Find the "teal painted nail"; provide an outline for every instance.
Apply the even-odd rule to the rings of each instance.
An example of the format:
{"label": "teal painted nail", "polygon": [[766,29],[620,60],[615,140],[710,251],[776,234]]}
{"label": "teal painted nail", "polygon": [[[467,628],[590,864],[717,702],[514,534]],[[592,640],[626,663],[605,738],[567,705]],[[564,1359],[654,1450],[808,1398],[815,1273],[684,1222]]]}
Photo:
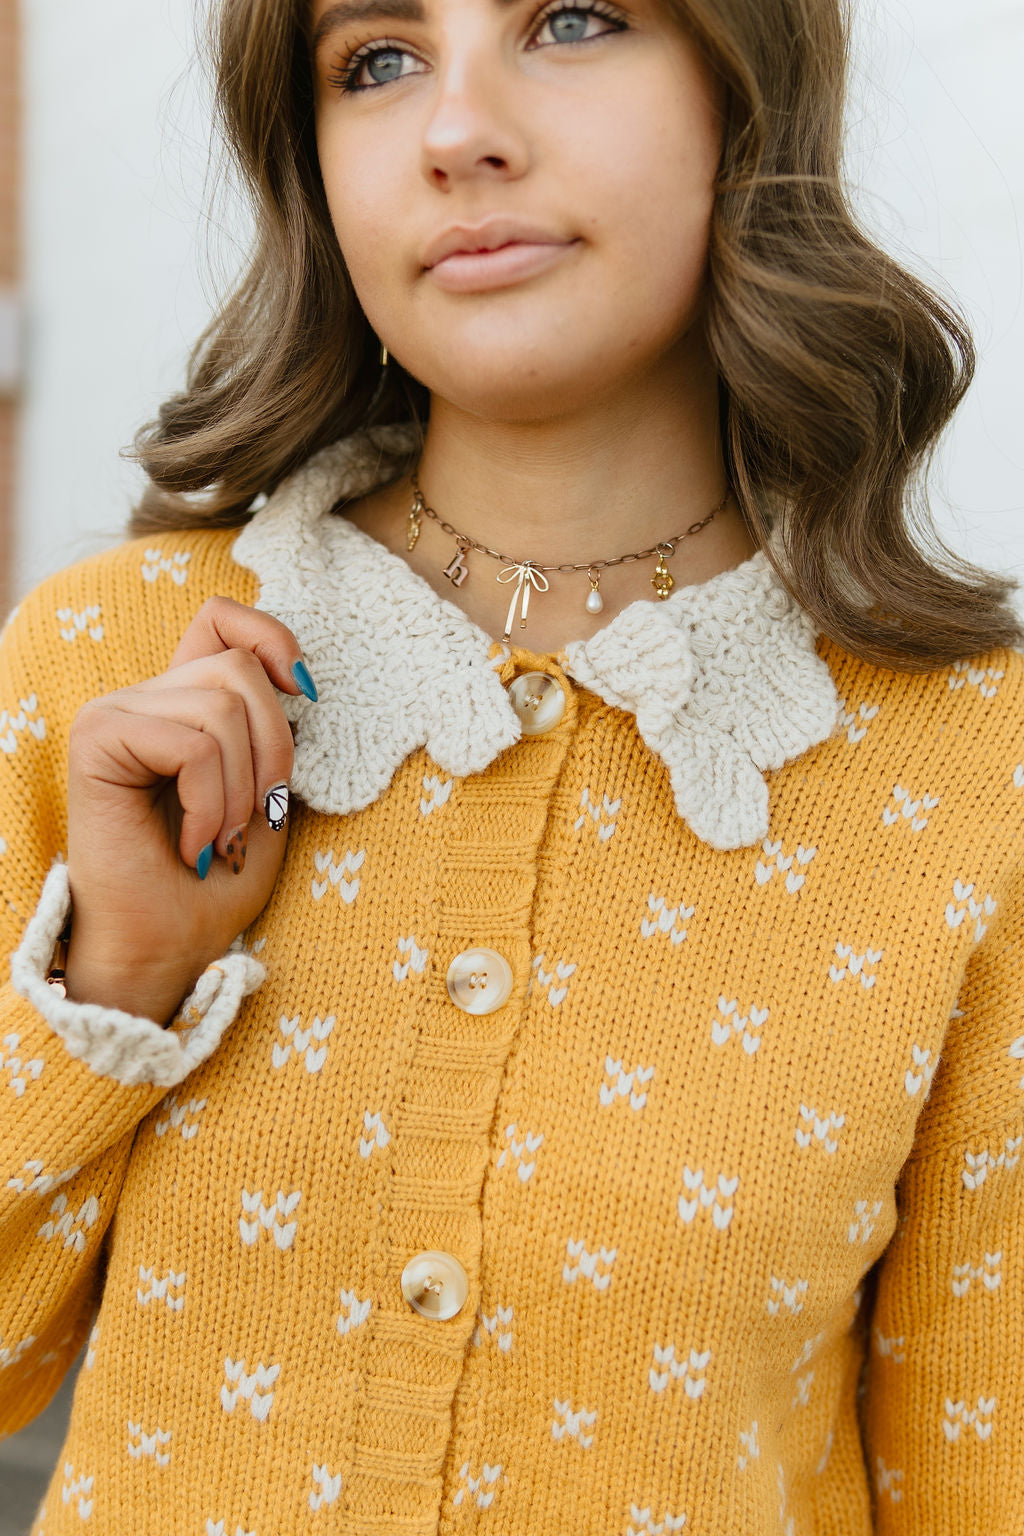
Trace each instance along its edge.
{"label": "teal painted nail", "polygon": [[201,880],[205,880],[211,867],[214,853],[214,846],[212,842],[206,845],[201,851],[197,859],[196,870]]}
{"label": "teal painted nail", "polygon": [[318,702],[318,691],[305,663],[301,659],[294,664],[292,671],[292,675],[304,695],[313,702]]}

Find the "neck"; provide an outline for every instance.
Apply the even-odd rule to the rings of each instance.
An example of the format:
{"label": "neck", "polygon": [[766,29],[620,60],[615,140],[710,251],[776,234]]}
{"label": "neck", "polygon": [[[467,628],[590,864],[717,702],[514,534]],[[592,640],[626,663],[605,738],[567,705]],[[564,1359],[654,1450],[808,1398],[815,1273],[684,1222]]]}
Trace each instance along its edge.
{"label": "neck", "polygon": [[628,394],[589,402],[584,409],[536,422],[483,420],[446,401],[434,399],[419,474],[425,497],[444,519],[477,541],[522,560],[556,564],[605,559],[655,545],[697,522],[721,502],[727,486],[719,435],[717,385],[709,359],[704,354],[701,367],[647,374]]}
{"label": "neck", "polygon": [[[418,476],[425,500],[459,533],[514,560],[542,566],[604,561],[657,546],[706,518],[728,489],[719,434],[717,379],[703,345],[697,357],[672,356],[629,389],[542,421],[486,420],[435,396]],[[441,573],[456,552],[455,540],[426,518],[415,551],[405,554],[405,527],[412,496],[406,481],[370,498],[352,519],[408,559],[413,568],[492,636],[502,634],[513,586],[497,584],[498,561],[471,551],[466,559],[472,575],[456,588]],[[512,637],[535,651],[556,651],[571,639],[586,639],[632,600],[653,598],[654,558],[601,571],[601,615],[586,612],[587,575],[549,573],[550,588],[531,602],[527,632]],[[677,587],[704,581],[748,558],[755,546],[733,501],[705,529],[679,543],[667,566]]]}

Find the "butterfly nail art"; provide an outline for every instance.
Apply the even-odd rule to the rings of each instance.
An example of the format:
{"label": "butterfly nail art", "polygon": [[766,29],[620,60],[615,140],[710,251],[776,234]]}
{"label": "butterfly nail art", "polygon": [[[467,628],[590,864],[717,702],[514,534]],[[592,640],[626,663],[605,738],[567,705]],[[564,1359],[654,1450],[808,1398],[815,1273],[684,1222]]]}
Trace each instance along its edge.
{"label": "butterfly nail art", "polygon": [[279,831],[283,829],[287,820],[289,801],[289,788],[287,783],[282,782],[270,789],[265,796],[264,807],[267,820],[272,830]]}

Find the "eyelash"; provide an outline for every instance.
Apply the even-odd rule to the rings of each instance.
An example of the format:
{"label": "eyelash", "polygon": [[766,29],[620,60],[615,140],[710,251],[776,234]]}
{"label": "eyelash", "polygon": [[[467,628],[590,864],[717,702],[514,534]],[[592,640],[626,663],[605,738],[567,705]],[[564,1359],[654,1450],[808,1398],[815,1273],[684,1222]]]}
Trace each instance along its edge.
{"label": "eyelash", "polygon": [[[358,85],[357,80],[362,67],[377,54],[394,53],[406,54],[412,51],[396,40],[384,38],[362,45],[331,69],[327,76],[328,84],[344,94],[353,94],[364,91],[379,89],[384,82]],[[546,6],[535,19],[531,35],[535,35],[553,17],[566,12],[597,16],[611,23],[616,31],[627,30],[626,18],[618,9],[599,0],[557,0],[557,3]],[[575,46],[596,39],[584,38],[549,46]]]}

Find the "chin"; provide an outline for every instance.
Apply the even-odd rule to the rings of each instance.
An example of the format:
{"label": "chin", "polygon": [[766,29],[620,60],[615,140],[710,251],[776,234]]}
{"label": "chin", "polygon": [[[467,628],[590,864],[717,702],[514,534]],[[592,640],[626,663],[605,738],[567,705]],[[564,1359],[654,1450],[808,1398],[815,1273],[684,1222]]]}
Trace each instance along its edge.
{"label": "chin", "polygon": [[609,399],[628,381],[604,358],[541,357],[535,354],[527,360],[492,351],[475,361],[470,350],[451,349],[458,358],[458,368],[426,369],[418,377],[434,398],[443,400],[465,414],[499,422],[526,424],[557,420],[592,408]]}
{"label": "chin", "polygon": [[592,301],[589,314],[581,314],[578,306],[562,306],[559,312],[545,311],[546,323],[538,325],[538,316],[519,311],[460,317],[462,324],[445,315],[446,324],[406,325],[399,361],[436,398],[471,416],[513,424],[552,421],[606,406],[639,390],[641,396],[667,369],[672,373],[688,366],[679,354],[688,350],[686,339],[704,331],[695,324],[699,314],[698,294],[670,294],[655,312],[607,315]]}

